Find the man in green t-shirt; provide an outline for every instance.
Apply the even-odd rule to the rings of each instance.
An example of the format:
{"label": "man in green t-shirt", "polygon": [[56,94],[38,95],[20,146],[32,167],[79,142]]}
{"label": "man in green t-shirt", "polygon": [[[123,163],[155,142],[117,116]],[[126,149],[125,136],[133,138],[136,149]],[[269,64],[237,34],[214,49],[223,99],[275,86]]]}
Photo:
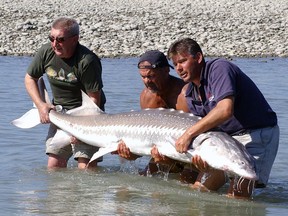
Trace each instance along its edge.
{"label": "man in green t-shirt", "polygon": [[[38,109],[40,117],[41,123],[50,123],[49,116],[49,110],[54,108],[55,105],[60,105],[66,110],[78,107],[82,105],[81,89],[103,110],[106,99],[102,90],[103,86],[102,77],[102,68],[100,60],[94,53],[84,46],[79,43],[79,25],[74,19],[68,18],[60,18],[53,21],[49,37],[50,43],[44,44],[39,50],[28,68],[25,78],[25,85],[28,93]],[[73,144],[61,149],[55,149],[50,143],[57,130],[56,125],[50,124],[50,126],[46,142],[46,153],[48,156],[48,168],[66,167],[69,159],[74,153],[74,157],[78,162],[78,168],[84,169],[92,156],[99,148],[82,143]],[[53,104],[46,103],[41,100],[37,84],[38,79],[46,73],[50,85],[53,97]],[[93,165],[90,164],[89,167],[98,165],[96,161]]]}

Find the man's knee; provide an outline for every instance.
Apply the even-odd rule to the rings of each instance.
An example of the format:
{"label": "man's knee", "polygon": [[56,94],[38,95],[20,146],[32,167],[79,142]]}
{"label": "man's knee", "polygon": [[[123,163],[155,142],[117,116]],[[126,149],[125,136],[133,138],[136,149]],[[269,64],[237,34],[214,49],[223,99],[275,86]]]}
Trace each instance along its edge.
{"label": "man's knee", "polygon": [[89,163],[90,160],[86,158],[79,157],[78,160],[78,168],[80,169],[84,169],[89,168],[89,169],[97,167],[97,160],[93,161],[94,162]]}
{"label": "man's knee", "polygon": [[67,160],[57,155],[53,154],[48,154],[48,161],[47,168],[51,169],[52,168],[63,168],[67,167]]}

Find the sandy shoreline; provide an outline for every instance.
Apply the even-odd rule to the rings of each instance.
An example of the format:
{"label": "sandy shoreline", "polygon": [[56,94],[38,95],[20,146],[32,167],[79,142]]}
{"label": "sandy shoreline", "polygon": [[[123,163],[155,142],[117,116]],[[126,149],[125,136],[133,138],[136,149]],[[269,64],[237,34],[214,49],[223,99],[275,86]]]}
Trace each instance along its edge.
{"label": "sandy shoreline", "polygon": [[80,42],[94,51],[101,57],[114,57],[137,56],[150,49],[157,49],[166,52],[172,42],[181,37],[191,37],[200,43],[206,56],[215,56],[262,57],[271,56],[288,57],[288,0],[220,0],[216,1],[210,0],[205,0],[197,2],[186,0],[161,0],[157,1],[147,0],[143,1],[137,0],[105,0],[61,0],[57,1],[47,0],[24,0],[20,2],[8,0],[0,0],[0,55],[33,55],[43,43],[48,42],[47,38],[52,21],[56,18],[62,16],[68,16],[77,19],[80,23],[81,38]]}

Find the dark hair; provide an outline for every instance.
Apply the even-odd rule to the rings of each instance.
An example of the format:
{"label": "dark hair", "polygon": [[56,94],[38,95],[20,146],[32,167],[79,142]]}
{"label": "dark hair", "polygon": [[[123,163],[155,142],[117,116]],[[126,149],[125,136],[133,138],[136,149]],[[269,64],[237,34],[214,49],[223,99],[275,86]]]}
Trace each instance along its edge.
{"label": "dark hair", "polygon": [[196,53],[200,52],[203,55],[202,51],[199,44],[194,40],[190,38],[182,38],[184,39],[180,39],[171,44],[168,50],[168,54],[167,55],[170,60],[172,56],[178,53],[182,53],[187,52],[193,56],[197,54]]}
{"label": "dark hair", "polygon": [[79,35],[79,25],[76,20],[71,18],[62,17],[57,19],[52,23],[52,28],[57,29],[63,29],[69,33],[69,35]]}

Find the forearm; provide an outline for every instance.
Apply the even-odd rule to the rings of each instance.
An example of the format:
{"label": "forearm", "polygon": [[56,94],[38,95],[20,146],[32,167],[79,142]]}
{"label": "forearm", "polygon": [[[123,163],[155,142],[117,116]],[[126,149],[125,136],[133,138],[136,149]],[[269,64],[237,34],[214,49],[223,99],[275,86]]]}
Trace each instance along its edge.
{"label": "forearm", "polygon": [[233,114],[233,99],[232,97],[228,97],[218,102],[218,103],[215,108],[212,109],[208,114],[195,124],[188,128],[183,135],[176,140],[175,145],[177,151],[181,153],[185,152],[188,150],[189,146],[191,143],[192,139],[202,133],[207,131],[220,125],[230,118]]}
{"label": "forearm", "polygon": [[25,86],[28,93],[32,100],[38,109],[43,103],[44,103],[41,98],[38,87],[37,83],[37,79],[36,79],[32,77],[28,74],[26,74],[25,79]]}
{"label": "forearm", "polygon": [[100,91],[92,92],[87,92],[87,94],[95,104],[99,107],[100,107],[101,103],[101,89]]}
{"label": "forearm", "polygon": [[187,130],[187,132],[191,138],[192,138],[202,133],[210,130],[217,127],[222,124],[226,121],[233,116],[233,99],[234,98],[230,97],[220,101],[215,108],[214,108],[204,117],[198,122]]}
{"label": "forearm", "polygon": [[42,99],[39,91],[38,86],[37,79],[35,79],[28,74],[26,74],[25,79],[25,85],[26,89],[32,100],[36,106],[38,110],[41,123],[48,123],[50,122],[49,117],[49,110],[53,108],[53,105],[49,103],[46,103],[44,99]]}

